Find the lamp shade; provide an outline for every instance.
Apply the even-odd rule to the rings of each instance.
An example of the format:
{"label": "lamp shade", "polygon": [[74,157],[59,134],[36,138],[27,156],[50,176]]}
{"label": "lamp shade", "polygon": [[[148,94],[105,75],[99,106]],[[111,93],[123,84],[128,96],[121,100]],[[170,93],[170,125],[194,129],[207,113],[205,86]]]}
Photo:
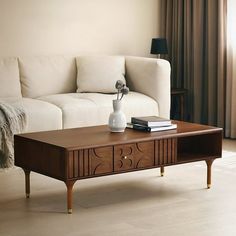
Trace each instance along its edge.
{"label": "lamp shade", "polygon": [[165,38],[154,38],[152,39],[151,50],[151,54],[168,54],[167,41]]}

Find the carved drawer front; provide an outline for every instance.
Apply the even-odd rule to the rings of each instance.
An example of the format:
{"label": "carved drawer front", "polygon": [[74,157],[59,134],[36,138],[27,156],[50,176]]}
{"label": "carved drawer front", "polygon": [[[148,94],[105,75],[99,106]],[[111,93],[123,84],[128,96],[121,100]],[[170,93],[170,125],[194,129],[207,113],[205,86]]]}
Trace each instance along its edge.
{"label": "carved drawer front", "polygon": [[76,151],[72,151],[69,153],[68,164],[68,177],[71,178],[75,178],[100,175],[113,172],[113,148],[111,147],[103,147],[105,148],[100,148],[88,149]]}
{"label": "carved drawer front", "polygon": [[150,167],[154,165],[154,141],[149,142],[135,143],[132,144],[118,145],[114,147],[114,171],[122,171],[141,168]]}
{"label": "carved drawer front", "polygon": [[155,165],[158,166],[172,164],[176,163],[177,155],[177,139],[175,138],[169,138],[171,139],[167,139],[157,140],[155,142]]}

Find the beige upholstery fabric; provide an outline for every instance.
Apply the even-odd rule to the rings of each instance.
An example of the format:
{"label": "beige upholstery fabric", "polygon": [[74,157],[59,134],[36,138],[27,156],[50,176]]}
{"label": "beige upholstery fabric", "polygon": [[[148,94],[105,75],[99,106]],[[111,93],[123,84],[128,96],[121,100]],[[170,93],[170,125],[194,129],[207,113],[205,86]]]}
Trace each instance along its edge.
{"label": "beige upholstery fabric", "polygon": [[21,91],[20,84],[19,71],[17,58],[3,58],[5,59],[0,59],[0,98],[7,97],[21,97]]}
{"label": "beige upholstery fabric", "polygon": [[168,61],[160,59],[145,58],[137,57],[126,57],[126,77],[127,83],[131,90],[145,94],[149,96],[158,102],[159,114],[162,117],[169,118],[170,114],[170,65]]}
{"label": "beige upholstery fabric", "polygon": [[78,75],[77,73],[77,92],[92,92],[109,93],[113,93],[117,92],[115,88],[115,84],[117,80],[121,80],[125,83],[125,77],[124,79],[125,71],[125,58],[120,56],[81,56],[76,59]]}
{"label": "beige upholstery fabric", "polygon": [[4,101],[12,103],[20,103],[25,110],[27,115],[27,123],[26,132],[33,132],[49,130],[61,129],[62,127],[62,113],[61,109],[54,105],[46,102],[34,99],[26,98],[17,99],[13,98],[4,98],[3,101]]}
{"label": "beige upholstery fabric", "polygon": [[[48,130],[105,124],[107,124],[109,116],[112,111],[112,100],[116,98],[116,94],[102,94],[105,93],[117,92],[114,87],[118,79],[124,80],[125,66],[128,86],[135,92],[131,92],[123,98],[123,109],[129,122],[131,116],[139,116],[158,115],[169,118],[170,108],[170,66],[167,61],[148,58],[132,57],[108,56],[77,57],[78,73],[78,79],[82,74],[83,80],[78,80],[84,87],[85,91],[95,91],[104,93],[76,93],[76,67],[75,58],[59,57],[25,57],[19,59],[21,78],[21,82],[23,95],[30,98],[14,98],[20,94],[19,75],[18,78],[18,87],[14,84],[17,79],[18,68],[16,59],[8,59],[0,62],[0,75],[9,79],[14,78],[13,82],[2,82],[0,76],[0,95],[10,96],[4,100],[22,103],[26,110],[28,115],[28,125],[27,132]],[[11,94],[5,93],[8,89],[8,86],[15,91]]]}
{"label": "beige upholstery fabric", "polygon": [[[112,100],[116,98],[116,95],[111,95],[96,93],[73,93],[69,94],[64,94],[47,96],[39,98],[40,99],[51,103],[61,108],[63,114],[63,118],[64,124],[63,128],[67,128],[96,125],[107,124],[109,116],[113,109],[112,106]],[[129,121],[132,116],[139,116],[158,115],[158,106],[156,102],[149,97],[139,93],[131,92],[123,98],[123,105],[122,109],[126,115],[127,121]]]}
{"label": "beige upholstery fabric", "polygon": [[21,77],[22,91],[22,95],[25,97],[35,98],[41,96],[52,94],[76,92],[76,67],[75,58],[70,57],[58,56],[51,56],[49,57],[43,56],[41,57],[21,57],[19,60],[20,71]]}

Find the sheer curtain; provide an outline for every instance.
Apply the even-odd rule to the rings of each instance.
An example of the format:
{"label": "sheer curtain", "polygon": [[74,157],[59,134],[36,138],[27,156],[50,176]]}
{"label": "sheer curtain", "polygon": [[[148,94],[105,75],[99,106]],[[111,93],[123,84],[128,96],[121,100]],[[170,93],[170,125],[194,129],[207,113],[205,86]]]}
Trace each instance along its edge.
{"label": "sheer curtain", "polygon": [[226,116],[225,133],[226,137],[235,138],[236,138],[236,29],[236,25],[235,27],[236,21],[236,1],[234,0],[227,0],[227,5],[228,3],[227,10],[227,69],[226,92]]}

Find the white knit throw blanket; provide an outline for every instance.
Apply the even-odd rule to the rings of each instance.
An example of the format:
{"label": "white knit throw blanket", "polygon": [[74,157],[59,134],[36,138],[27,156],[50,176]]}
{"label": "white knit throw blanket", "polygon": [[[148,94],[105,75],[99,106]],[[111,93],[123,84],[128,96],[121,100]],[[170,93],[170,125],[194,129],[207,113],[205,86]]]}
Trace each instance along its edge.
{"label": "white knit throw blanket", "polygon": [[23,132],[27,124],[27,119],[26,114],[22,106],[18,104],[15,103],[11,104],[1,101],[0,102],[0,168],[8,168],[13,167],[14,163],[14,134],[17,134]]}

